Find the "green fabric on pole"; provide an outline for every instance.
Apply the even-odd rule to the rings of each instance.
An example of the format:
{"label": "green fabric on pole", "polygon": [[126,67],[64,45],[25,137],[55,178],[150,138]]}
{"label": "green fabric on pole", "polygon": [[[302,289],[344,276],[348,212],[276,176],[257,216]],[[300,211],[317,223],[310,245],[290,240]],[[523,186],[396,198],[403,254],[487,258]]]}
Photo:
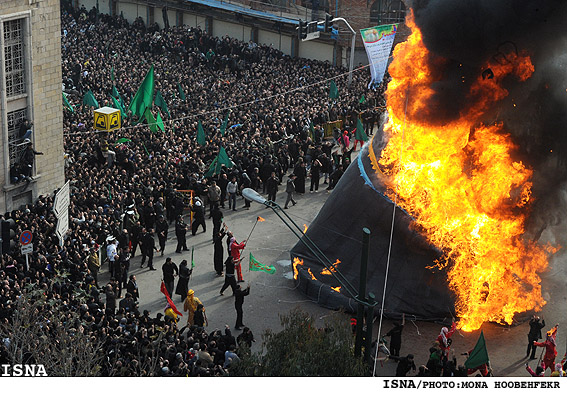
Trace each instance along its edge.
{"label": "green fabric on pole", "polygon": [[309,128],[309,134],[311,135],[309,135],[312,140],[314,140],[315,134],[314,125],[313,127],[313,123],[314,122],[310,121]]}
{"label": "green fabric on pole", "polygon": [[144,143],[142,141],[142,144],[146,153],[147,153],[149,158],[150,154],[146,147]]}
{"label": "green fabric on pole", "polygon": [[366,99],[364,93],[359,100],[359,103],[362,104],[366,102]]}
{"label": "green fabric on pole", "polygon": [[182,87],[180,83],[178,83],[178,89],[179,95],[181,100],[185,101],[186,100],[186,96]]}
{"label": "green fabric on pole", "polygon": [[164,125],[163,121],[159,112],[158,113],[156,117],[156,123],[159,129],[163,132],[165,131],[164,126]]}
{"label": "green fabric on pole", "polygon": [[199,145],[204,146],[206,143],[206,138],[205,133],[203,129],[201,121],[199,119],[198,126],[197,137],[197,141]]}
{"label": "green fabric on pole", "polygon": [[156,120],[150,110],[150,108],[147,108],[144,115],[144,118],[151,131],[151,132],[155,133],[159,131],[159,127],[156,121]]}
{"label": "green fabric on pole", "polygon": [[115,145],[124,143],[129,142],[131,142],[131,139],[127,138],[121,138],[115,142]]}
{"label": "green fabric on pole", "polygon": [[115,79],[114,71],[114,67],[112,65],[111,70],[111,81],[114,81]]}
{"label": "green fabric on pole", "polygon": [[229,116],[230,112],[230,109],[226,114],[223,122],[220,129],[221,136],[224,136],[228,123]]}
{"label": "green fabric on pole", "polygon": [[263,264],[256,260],[252,254],[251,252],[250,254],[250,260],[249,265],[250,271],[261,271],[265,272],[269,274],[275,274],[276,272],[276,268],[272,265],[268,266]]}
{"label": "green fabric on pole", "polygon": [[63,102],[65,107],[69,109],[72,113],[74,113],[74,109],[72,105],[69,102],[65,93],[63,92],[62,91]]}
{"label": "green fabric on pole", "polygon": [[93,107],[96,109],[100,108],[99,107],[99,105],[93,94],[91,90],[89,89],[83,98],[82,105],[84,106],[86,106],[84,105]]}
{"label": "green fabric on pole", "polygon": [[154,104],[160,108],[171,118],[171,116],[166,103],[161,94],[159,90],[156,93],[154,101]]}
{"label": "green fabric on pole", "polygon": [[111,96],[111,98],[113,102],[113,107],[120,110],[122,118],[126,118],[127,116],[125,111],[123,107],[117,99],[113,96]]}
{"label": "green fabric on pole", "polygon": [[194,268],[195,265],[194,260],[194,246],[192,246],[191,255],[191,268]]}
{"label": "green fabric on pole", "polygon": [[111,96],[115,97],[116,99],[120,99],[120,95],[116,88],[116,86],[113,86],[112,89]]}
{"label": "green fabric on pole", "polygon": [[355,135],[355,139],[358,140],[363,141],[367,141],[368,139],[368,137],[364,131],[364,129],[361,121],[360,118],[357,118],[357,123]]}
{"label": "green fabric on pole", "polygon": [[224,147],[221,147],[219,152],[209,167],[208,171],[205,173],[204,177],[211,177],[220,173],[223,165],[228,168],[232,168],[234,164],[233,163],[228,156]]}
{"label": "green fabric on pole", "polygon": [[339,97],[338,93],[338,89],[334,80],[331,80],[330,85],[330,90],[329,97],[332,99],[336,99]]}
{"label": "green fabric on pole", "polygon": [[465,361],[464,366],[468,369],[473,369],[488,363],[489,359],[484,336],[482,330],[479,337],[479,338],[474,348],[469,355],[468,359]]}
{"label": "green fabric on pole", "polygon": [[128,108],[128,112],[132,111],[132,113],[140,118],[145,114],[147,108],[151,107],[154,93],[154,69],[153,64],[150,69],[146,75],[137,92],[131,102]]}

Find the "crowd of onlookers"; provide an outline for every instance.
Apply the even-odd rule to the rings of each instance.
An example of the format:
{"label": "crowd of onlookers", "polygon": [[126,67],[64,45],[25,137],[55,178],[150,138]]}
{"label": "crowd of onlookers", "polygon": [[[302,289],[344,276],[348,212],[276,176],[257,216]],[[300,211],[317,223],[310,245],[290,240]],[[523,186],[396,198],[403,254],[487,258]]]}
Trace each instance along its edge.
{"label": "crowd of onlookers", "polygon": [[[64,108],[65,175],[70,182],[69,231],[62,247],[55,233],[56,219],[52,211],[54,194],[40,196],[35,202],[2,215],[16,220],[16,234],[27,228],[33,232],[34,253],[30,255],[28,269],[24,257],[16,250],[2,256],[0,268],[0,322],[9,326],[19,297],[25,292],[28,284],[46,288],[55,275],[67,272],[64,283],[46,294],[76,311],[84,322],[84,331],[102,344],[103,363],[100,375],[225,375],[239,352],[253,343],[252,333],[247,329],[238,337],[232,336],[230,329],[207,331],[197,326],[179,326],[167,316],[150,317],[148,312],[137,310],[131,291],[126,289],[132,280],[116,261],[110,288],[98,280],[97,271],[107,257],[105,249],[110,239],[117,238],[119,246],[129,245],[123,257],[134,258],[138,245],[143,253],[144,239],[153,238],[159,221],[174,222],[187,206],[183,196],[175,190],[193,190],[206,206],[219,205],[225,207],[227,184],[234,178],[240,190],[243,185],[264,192],[273,171],[280,184],[289,170],[295,174],[296,192],[304,192],[312,161],[318,159],[332,186],[347,167],[352,149],[344,143],[342,131],[352,132],[361,111],[366,126],[371,129],[380,114],[374,108],[383,104],[383,87],[374,92],[366,90],[369,71],[355,72],[352,85],[347,87],[345,77],[338,77],[339,98],[330,101],[328,79],[345,73],[345,69],[321,62],[290,57],[271,47],[224,37],[212,37],[199,28],[173,27],[161,31],[157,25],[147,26],[139,19],[130,24],[122,17],[62,6],[62,54],[63,88],[75,112]],[[92,126],[92,108],[81,107],[83,97],[90,89],[101,106],[113,106],[110,97],[114,86],[126,107],[152,64],[155,70],[155,89],[160,91],[168,106],[169,114],[161,111],[166,131],[154,133],[131,117],[122,120],[122,129],[109,133],[94,132]],[[209,178],[203,177],[222,146],[235,166]],[[327,139],[323,132],[324,123],[343,119],[343,129]],[[204,146],[197,142],[197,121],[202,123],[207,138]],[[231,107],[226,133],[222,136],[219,129],[227,111]],[[210,190],[211,186],[220,191],[218,198]],[[109,307],[108,299],[114,297],[114,307]],[[120,137],[130,140],[116,145]],[[336,149],[337,139],[344,144]],[[79,289],[85,296],[75,296]],[[306,88],[288,92],[300,86]]]}

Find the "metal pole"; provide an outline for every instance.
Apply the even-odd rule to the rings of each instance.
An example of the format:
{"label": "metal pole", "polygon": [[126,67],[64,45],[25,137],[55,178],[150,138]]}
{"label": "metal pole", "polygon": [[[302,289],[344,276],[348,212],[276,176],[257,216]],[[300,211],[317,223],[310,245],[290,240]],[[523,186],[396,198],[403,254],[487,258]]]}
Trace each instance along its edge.
{"label": "metal pole", "polygon": [[[359,289],[357,297],[359,301],[366,302],[366,288],[367,268],[370,230],[365,227],[363,230],[363,240],[360,269],[359,280]],[[359,302],[357,312],[356,338],[355,339],[355,356],[360,358],[363,339],[364,311],[365,305]]]}
{"label": "metal pole", "polygon": [[[374,306],[368,306],[366,316],[366,323],[367,327],[366,330],[366,334],[364,344],[364,362],[368,364],[370,361],[370,356],[372,349],[373,326],[374,314]],[[374,304],[375,300],[375,296],[371,291],[368,295],[368,299],[369,303]],[[376,344],[379,345],[379,342]]]}
{"label": "metal pole", "polygon": [[356,38],[356,34],[354,31],[351,44],[351,48],[350,61],[349,67],[348,86],[350,86],[351,85],[353,76],[352,77],[353,72],[354,62],[354,54]]}

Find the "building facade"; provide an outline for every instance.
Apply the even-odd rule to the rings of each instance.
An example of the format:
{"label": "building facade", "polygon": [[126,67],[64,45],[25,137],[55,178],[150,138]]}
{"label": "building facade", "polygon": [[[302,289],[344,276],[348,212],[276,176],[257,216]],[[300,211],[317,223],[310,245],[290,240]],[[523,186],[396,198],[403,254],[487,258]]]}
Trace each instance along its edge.
{"label": "building facade", "polygon": [[[186,25],[190,27],[199,27],[214,36],[227,35],[245,41],[253,41],[259,44],[270,45],[288,55],[330,62],[334,64],[348,67],[352,34],[343,23],[336,23],[340,35],[337,40],[330,34],[321,34],[320,38],[309,41],[300,41],[297,36],[298,21],[324,21],[326,12],[335,17],[343,17],[357,33],[355,52],[355,64],[368,64],[359,30],[382,24],[403,23],[407,9],[403,0],[203,0],[62,0],[72,3],[76,7],[83,6],[88,10],[96,7],[100,12],[115,15],[121,14],[130,21],[140,18],[147,24],[157,23],[159,27]],[[398,33],[400,37],[397,41],[405,39],[403,25]]]}
{"label": "building facade", "polygon": [[[60,0],[1,0],[0,5],[0,118],[1,138],[0,161],[2,165],[0,169],[0,184],[2,188],[0,199],[0,213],[12,210],[33,201],[40,195],[51,193],[64,184],[64,159],[62,97]],[[44,155],[36,155],[30,175],[22,180],[24,157],[29,155],[24,152],[31,143],[34,150]],[[26,120],[31,123],[32,127],[25,127],[21,124]]]}

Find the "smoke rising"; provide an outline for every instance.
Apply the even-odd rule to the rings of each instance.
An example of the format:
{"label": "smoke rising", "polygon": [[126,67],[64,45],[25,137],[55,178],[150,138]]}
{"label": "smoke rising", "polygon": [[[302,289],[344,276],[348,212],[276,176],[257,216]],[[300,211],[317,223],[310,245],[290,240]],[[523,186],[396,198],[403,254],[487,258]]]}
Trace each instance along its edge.
{"label": "smoke rising", "polygon": [[530,233],[537,239],[546,226],[557,224],[557,215],[549,214],[549,210],[565,210],[565,198],[558,198],[558,190],[565,188],[563,183],[567,174],[567,31],[565,24],[567,20],[567,2],[563,0],[416,0],[408,2],[413,10],[416,23],[422,32],[424,44],[432,55],[446,59],[442,68],[435,71],[441,74],[440,81],[433,86],[435,93],[428,104],[430,110],[422,115],[428,117],[427,121],[436,124],[449,122],[458,118],[464,108],[471,104],[467,95],[471,85],[486,68],[487,63],[506,61],[520,51],[527,51],[536,70],[530,79],[522,83],[512,77],[506,80],[504,87],[511,93],[503,100],[495,104],[482,120],[486,122],[502,121],[506,132],[511,134],[519,149],[517,158],[529,164],[534,170],[534,181],[533,194],[536,200],[531,218]]}

